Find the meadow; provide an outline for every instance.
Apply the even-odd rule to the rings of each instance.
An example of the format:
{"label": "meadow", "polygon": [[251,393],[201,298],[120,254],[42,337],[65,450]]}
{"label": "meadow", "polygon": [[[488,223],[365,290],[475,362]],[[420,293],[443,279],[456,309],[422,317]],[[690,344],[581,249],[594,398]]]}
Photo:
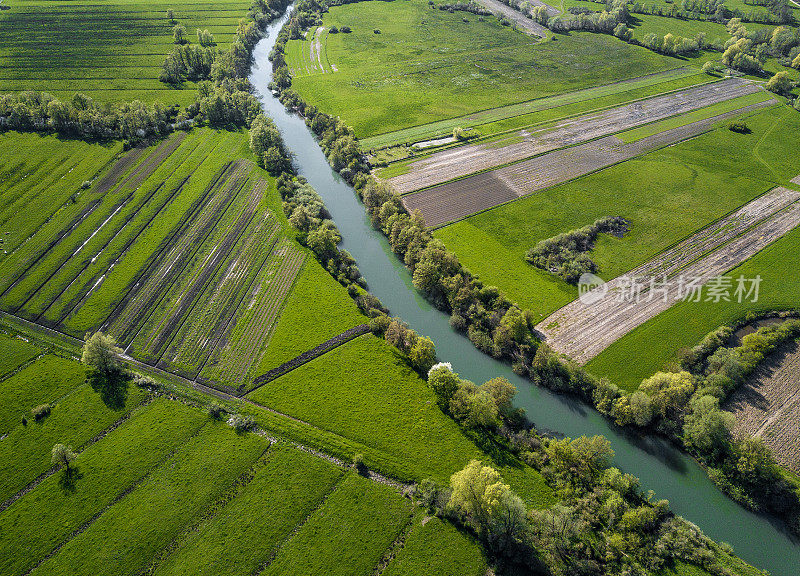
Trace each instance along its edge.
{"label": "meadow", "polygon": [[[325,15],[323,26],[351,26],[352,32],[323,36],[328,60],[337,70],[332,73],[297,74],[293,79],[293,87],[310,103],[335,116],[339,116],[363,138],[524,101],[675,68],[676,61],[606,36],[576,33],[541,42],[502,26],[492,16],[481,21],[472,15],[464,22],[465,14],[435,10],[422,0],[399,2],[371,2],[332,7]],[[309,40],[296,40],[287,44],[287,58],[290,62]]]}
{"label": "meadow", "polygon": [[186,28],[188,39],[196,44],[195,29],[207,29],[213,34],[218,47],[223,50],[232,41],[238,21],[246,12],[250,2],[234,0],[211,4],[187,0],[167,3],[159,0],[117,0],[112,3],[95,0],[77,3],[66,0],[11,0],[9,10],[0,11],[4,34],[0,41],[0,92],[28,90],[46,91],[69,100],[75,92],[82,92],[100,101],[109,102],[138,100],[187,105],[193,101],[195,93],[190,82],[180,91],[158,80],[165,56],[174,49],[172,25],[166,15],[167,8],[174,11],[175,21]]}
{"label": "meadow", "polygon": [[42,350],[28,341],[17,337],[0,333],[0,346],[4,350],[4,354],[0,361],[0,379],[4,379],[12,372],[16,370],[25,363],[31,360],[41,353]]}
{"label": "meadow", "polygon": [[678,241],[778,184],[785,184],[797,173],[797,166],[791,150],[782,144],[800,127],[800,117],[792,110],[779,108],[751,114],[746,120],[753,133],[744,135],[727,130],[727,123],[704,135],[498,207],[435,231],[435,236],[441,239],[471,271],[488,284],[498,286],[510,299],[531,310],[542,318],[575,298],[578,292],[559,278],[529,265],[524,259],[525,252],[540,240],[589,224],[604,216],[621,216],[631,220],[631,229],[622,239],[601,234],[591,254],[599,269],[599,277],[609,280],[646,261]]}

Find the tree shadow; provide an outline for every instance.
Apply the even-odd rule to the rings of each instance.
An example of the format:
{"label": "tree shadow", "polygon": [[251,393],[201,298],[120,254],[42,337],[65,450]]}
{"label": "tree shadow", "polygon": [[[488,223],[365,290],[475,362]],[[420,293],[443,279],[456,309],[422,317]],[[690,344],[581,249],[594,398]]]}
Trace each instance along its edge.
{"label": "tree shadow", "polygon": [[95,371],[88,376],[87,380],[94,391],[98,393],[106,406],[114,410],[118,410],[124,407],[126,403],[128,395],[128,388],[130,381],[129,375],[124,371],[114,371],[108,375]]}
{"label": "tree shadow", "polygon": [[65,492],[75,493],[76,485],[77,481],[84,477],[83,475],[77,467],[73,466],[72,467],[63,469],[58,481],[59,487]]}

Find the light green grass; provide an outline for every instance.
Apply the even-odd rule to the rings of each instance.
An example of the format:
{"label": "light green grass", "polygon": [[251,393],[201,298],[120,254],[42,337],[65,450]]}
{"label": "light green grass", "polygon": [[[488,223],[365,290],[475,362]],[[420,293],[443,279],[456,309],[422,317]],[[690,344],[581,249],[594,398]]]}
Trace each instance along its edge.
{"label": "light green grass", "polygon": [[255,573],[290,533],[321,501],[343,474],[341,469],[319,457],[283,445],[270,448],[265,465],[242,491],[217,514],[199,526],[154,572],[157,576],[195,574],[236,576]]}
{"label": "light green grass", "polygon": [[744,107],[774,99],[773,95],[765,92],[758,92],[711,105],[707,107],[630,130],[616,135],[625,143],[629,143],[672,129],[685,126],[691,123],[712,118],[716,116],[737,110]]}
{"label": "light green grass", "polygon": [[42,349],[20,338],[4,334],[0,334],[0,378],[34,358],[42,352]]}
{"label": "light green grass", "polygon": [[707,134],[526,197],[474,216],[435,232],[466,266],[487,284],[498,286],[510,299],[532,310],[540,319],[578,296],[577,291],[556,277],[533,267],[524,260],[525,252],[540,240],[586,225],[603,216],[622,216],[631,220],[631,230],[621,239],[602,234],[590,256],[599,265],[599,275],[608,280],[640,265],[668,247],[776,185],[788,182],[798,171],[792,146],[788,144],[800,126],[800,114],[784,107],[751,114],[746,121],[753,133],[746,135],[736,134],[723,126]]}
{"label": "light green grass", "polygon": [[34,490],[19,500],[0,516],[0,531],[4,536],[0,541],[0,571],[7,575],[23,574],[68,537],[76,529],[142,479],[173,451],[189,439],[209,419],[203,412],[180,403],[163,399],[158,399],[147,406],[136,410],[131,419],[100,441],[87,448],[74,462],[75,473],[69,477],[62,471],[50,476]]}
{"label": "light green grass", "polygon": [[[361,140],[362,147],[366,149],[381,148],[395,144],[400,144],[449,135],[455,127],[472,128],[541,111],[577,103],[602,99],[619,94],[658,87],[659,91],[667,91],[673,87],[680,87],[694,83],[702,79],[694,68],[686,67],[679,67],[671,70],[611,84],[607,84],[525,102],[503,106],[459,117],[426,124],[375,136]],[[524,125],[532,123],[528,121]]]}
{"label": "light green grass", "polygon": [[439,576],[483,576],[487,569],[487,562],[477,541],[471,536],[460,532],[450,524],[442,521],[435,517],[427,517],[423,526],[419,519],[415,519],[415,525],[406,538],[403,547],[388,565],[383,573],[384,576],[429,576],[435,574]]}
{"label": "light green grass", "polygon": [[0,444],[0,501],[4,501],[23,488],[40,474],[51,468],[51,450],[54,444],[61,443],[72,447],[76,450],[141,403],[145,397],[145,392],[133,386],[129,389],[125,406],[118,409],[111,409],[102,402],[98,393],[94,392],[88,384],[79,386],[71,393],[55,404],[50,415],[39,422],[29,422],[27,426],[18,425]]}
{"label": "light green grass", "polygon": [[46,355],[0,383],[0,435],[20,425],[24,416],[34,426],[31,409],[39,405],[52,402],[72,390],[83,382],[85,371],[82,365],[74,361],[50,355]]}
{"label": "light green grass", "polygon": [[328,576],[369,576],[385,552],[409,520],[412,512],[412,504],[390,488],[351,473],[330,495],[325,503],[279,551],[274,561],[262,574],[266,576],[306,576],[310,574],[324,574]]}
{"label": "light green grass", "polygon": [[[528,36],[501,26],[494,17],[479,23],[478,17],[470,17],[468,23],[463,23],[464,14],[431,9],[424,0],[411,0],[406,2],[370,2],[334,7],[324,17],[324,25],[350,25],[353,33],[326,35],[326,52],[329,61],[338,72],[294,77],[293,88],[324,112],[339,116],[354,129],[357,136],[367,137],[501,106],[673,68],[679,65],[676,61],[624,43],[610,36],[578,33],[540,42]],[[288,58],[305,41],[288,43]],[[381,34],[373,34],[375,28],[381,29]]]}
{"label": "light green grass", "polygon": [[176,537],[262,455],[268,445],[268,440],[253,434],[238,435],[223,422],[209,422],[198,435],[194,436],[129,494],[108,510],[79,535],[68,541],[58,553],[41,564],[30,574],[55,576],[59,575],[116,576],[120,574],[135,574],[145,568],[153,557]]}
{"label": "light green grass", "polygon": [[796,309],[800,300],[800,291],[793,272],[800,264],[800,229],[795,229],[744,263],[729,272],[735,288],[737,277],[752,278],[759,274],[762,278],[758,302],[703,302],[697,303],[681,302],[621,338],[587,364],[587,369],[595,375],[608,378],[627,390],[635,390],[643,379],[660,370],[673,367],[676,352],[681,348],[695,345],[706,333],[719,326],[743,318],[749,310],[755,313],[777,309]]}
{"label": "light green grass", "polygon": [[55,92],[61,97],[70,98],[78,90],[101,101],[158,100],[168,105],[176,103],[187,104],[193,97],[192,84],[179,91],[158,80],[164,58],[173,48],[172,25],[166,18],[166,8],[173,8],[177,22],[185,26],[188,40],[196,44],[195,30],[199,28],[211,30],[220,49],[225,49],[233,39],[238,20],[246,14],[249,3],[242,0],[230,0],[212,5],[181,0],[170,4],[155,0],[100,2],[89,1],[76,5],[68,0],[11,0],[11,9],[0,12],[0,22],[4,31],[0,44],[0,92],[31,90]]}
{"label": "light green grass", "polygon": [[284,309],[271,337],[265,354],[254,375],[262,374],[288,361],[304,352],[349,329],[368,320],[359,310],[344,288],[314,259],[307,258],[290,294],[284,305]]}

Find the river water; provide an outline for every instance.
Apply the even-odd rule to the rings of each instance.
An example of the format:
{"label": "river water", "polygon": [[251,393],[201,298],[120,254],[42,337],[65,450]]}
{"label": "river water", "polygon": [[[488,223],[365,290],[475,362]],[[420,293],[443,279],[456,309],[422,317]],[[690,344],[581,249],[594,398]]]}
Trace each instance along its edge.
{"label": "river water", "polygon": [[518,388],[515,405],[525,409],[529,418],[541,429],[548,429],[571,437],[600,434],[609,438],[616,455],[615,466],[639,477],[643,488],[669,500],[673,511],[696,524],[713,539],[730,543],[738,555],[753,565],[770,571],[773,576],[798,576],[800,572],[800,544],[776,523],[746,510],[722,494],[693,460],[661,438],[641,435],[618,428],[586,404],[545,390],[514,374],[510,367],[478,351],[467,339],[450,328],[448,316],[435,309],[414,290],[409,272],[395,256],[382,234],[372,228],[355,191],[330,168],[312,133],[301,118],[288,112],[267,87],[271,79],[271,66],[268,56],[286,17],[272,23],[254,51],[254,64],[250,80],[258,91],[266,114],[274,120],[295,160],[296,168],[320,194],[343,237],[343,247],[353,255],[372,293],[416,331],[433,339],[440,359],[449,362],[462,377],[480,383],[496,376],[504,376]]}

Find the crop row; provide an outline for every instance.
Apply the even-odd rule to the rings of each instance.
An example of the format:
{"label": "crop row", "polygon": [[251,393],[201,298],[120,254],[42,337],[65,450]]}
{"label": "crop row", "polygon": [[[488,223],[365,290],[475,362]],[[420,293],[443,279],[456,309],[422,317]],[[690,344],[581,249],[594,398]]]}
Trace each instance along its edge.
{"label": "crop row", "polygon": [[[61,266],[78,255],[90,241],[101,242],[126,222],[128,215],[137,211],[142,201],[147,201],[147,194],[141,192],[136,189],[137,183],[154,172],[161,160],[178,146],[173,137],[161,143],[143,160],[116,186],[104,192],[99,185],[91,194],[97,198],[97,205],[84,216],[76,226],[57,243],[38,255],[34,265],[22,274],[11,289],[4,294],[5,305],[16,307],[15,312],[20,313],[22,309],[44,284],[52,279]],[[36,317],[26,310],[24,315]]]}
{"label": "crop row", "polygon": [[112,261],[103,260],[102,265],[91,265],[86,275],[97,279],[86,283],[92,286],[68,313],[63,315],[62,326],[70,333],[79,335],[101,326],[105,328],[116,319],[124,308],[136,295],[141,283],[160,265],[163,258],[186,228],[190,227],[196,215],[209,199],[226,166],[230,164],[227,158],[234,142],[231,134],[200,131],[197,136],[200,143],[185,163],[175,170],[175,177],[179,179],[181,190],[173,201],[166,206],[158,217],[152,220],[126,252],[108,254]]}
{"label": "crop row", "polygon": [[[248,202],[240,209],[238,200],[232,206],[229,218],[227,213],[218,221],[217,226],[206,245],[209,250],[207,257],[203,258],[202,266],[193,274],[192,281],[184,286],[168,313],[162,316],[149,343],[149,350],[157,355],[159,363],[165,355],[170,355],[170,345],[178,338],[176,345],[181,347],[180,335],[185,324],[191,321],[196,311],[202,315],[202,306],[213,292],[215,287],[222,279],[226,265],[235,255],[235,250],[256,216],[256,209],[261,199],[259,194],[254,193],[251,187],[249,195],[241,193],[249,186],[243,181],[239,192],[248,197]],[[199,262],[203,251],[202,247],[196,256],[195,262]],[[171,300],[169,293],[166,301]],[[176,355],[178,350],[171,349]],[[159,313],[155,311],[154,318]]]}
{"label": "crop row", "polygon": [[[125,339],[131,351],[141,359],[150,362],[158,362],[170,331],[161,331],[164,326],[182,322],[184,315],[190,308],[195,298],[219,263],[220,253],[220,243],[225,241],[237,220],[237,216],[245,209],[245,200],[241,194],[247,179],[247,168],[239,163],[224,183],[225,202],[220,209],[208,214],[200,213],[206,225],[195,228],[200,232],[191,242],[185,237],[178,240],[181,245],[181,256],[179,265],[175,265],[167,273],[158,299],[151,304],[140,322],[127,328],[130,332]],[[207,206],[205,212],[211,212]]]}
{"label": "crop row", "polygon": [[235,321],[235,327],[224,346],[218,346],[201,376],[203,380],[210,381],[216,380],[235,387],[246,387],[253,367],[257,366],[261,357],[264,353],[284,305],[307,254],[298,248],[289,239],[283,239],[279,246],[265,263],[255,283],[247,306],[240,307],[239,313],[240,317]]}

